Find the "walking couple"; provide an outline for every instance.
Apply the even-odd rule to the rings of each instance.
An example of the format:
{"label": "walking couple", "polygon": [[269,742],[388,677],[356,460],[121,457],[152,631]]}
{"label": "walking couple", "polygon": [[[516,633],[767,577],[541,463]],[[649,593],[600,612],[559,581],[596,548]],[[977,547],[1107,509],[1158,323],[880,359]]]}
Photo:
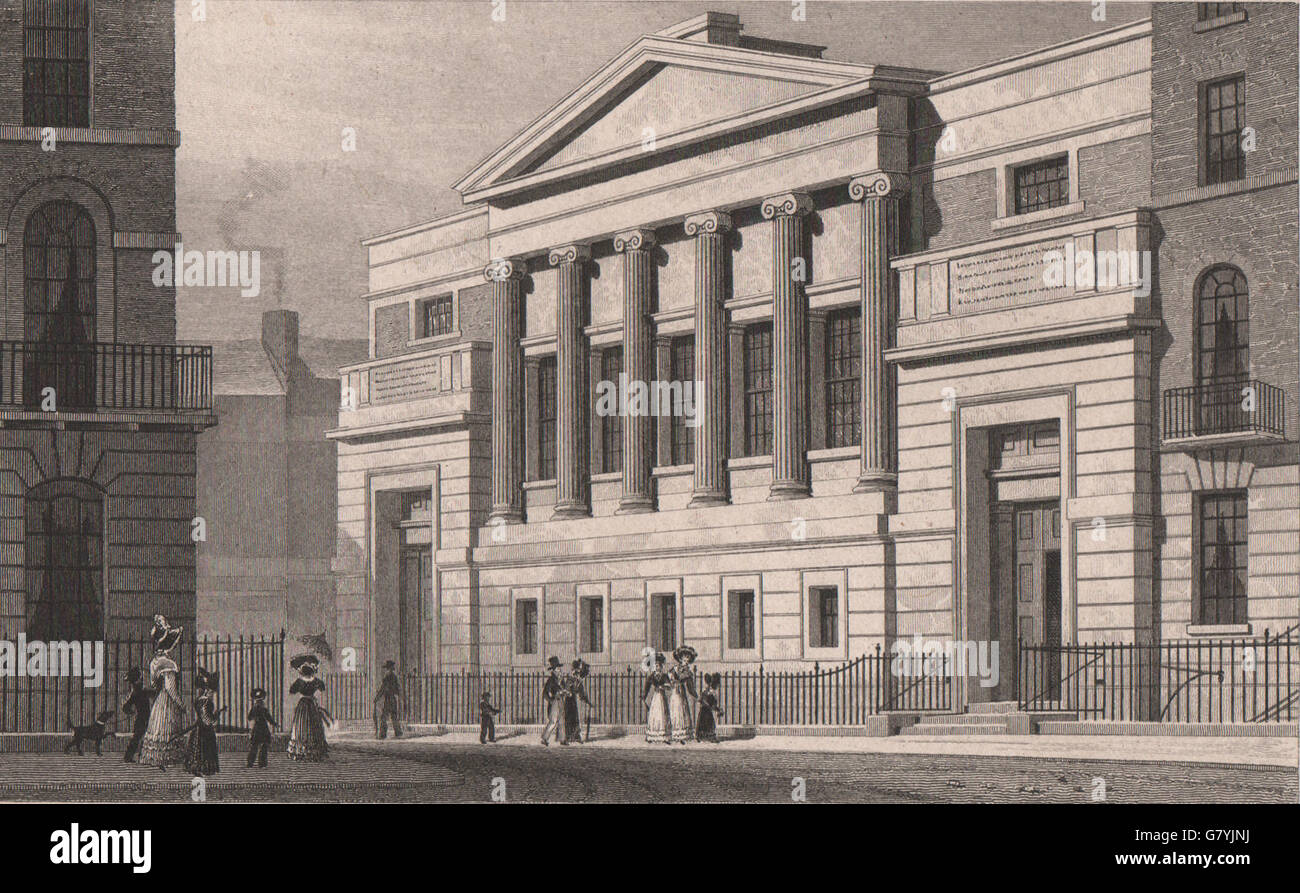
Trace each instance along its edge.
{"label": "walking couple", "polygon": [[126,706],[135,713],[134,734],[128,746],[125,761],[131,761],[137,754],[139,762],[164,769],[169,765],[181,764],[194,775],[212,775],[219,771],[216,729],[217,719],[225,709],[216,710],[215,703],[218,673],[196,668],[194,708],[196,719],[189,727],[185,727],[185,707],[180,693],[179,668],[174,653],[182,638],[183,628],[170,626],[163,615],[155,615],[151,638],[155,653],[149,667],[149,677],[155,698],[149,707],[150,690],[141,685],[139,671],[134,669],[129,677],[132,693]]}
{"label": "walking couple", "polygon": [[582,701],[589,709],[593,706],[587,696],[584,681],[590,673],[590,666],[579,658],[572,661],[569,672],[565,672],[559,659],[553,655],[547,662],[548,675],[543,690],[547,719],[541,738],[543,745],[548,745],[553,734],[560,744],[583,743],[582,725],[577,701]]}
{"label": "walking couple", "polygon": [[[649,697],[645,737],[648,743],[683,744],[692,739],[717,743],[715,715],[722,712],[718,705],[716,692],[720,682],[720,674],[706,674],[704,692],[696,692],[694,663],[698,656],[697,651],[689,645],[681,645],[673,651],[674,665],[665,671],[666,658],[661,652],[654,655],[654,666],[647,675],[642,699]],[[698,705],[698,718],[692,723],[692,701]]]}

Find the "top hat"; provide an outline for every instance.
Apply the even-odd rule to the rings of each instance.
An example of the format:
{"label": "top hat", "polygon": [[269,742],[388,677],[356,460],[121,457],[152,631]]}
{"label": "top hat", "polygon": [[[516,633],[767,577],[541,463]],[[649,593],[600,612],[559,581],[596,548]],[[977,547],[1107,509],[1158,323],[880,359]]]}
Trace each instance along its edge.
{"label": "top hat", "polygon": [[293,669],[305,674],[314,674],[319,666],[319,659],[316,654],[308,653],[298,655],[291,659],[290,664]]}
{"label": "top hat", "polygon": [[383,669],[389,670],[393,670],[396,666],[395,661],[391,660],[384,661]]}
{"label": "top hat", "polygon": [[686,645],[682,645],[673,650],[673,658],[679,661],[684,657],[688,657],[693,662],[698,658],[698,652],[692,646]]}
{"label": "top hat", "polygon": [[547,669],[553,670],[558,668],[562,665],[558,657],[550,656],[547,660]]}
{"label": "top hat", "polygon": [[266,698],[266,690],[260,687],[254,687],[250,693],[253,700],[258,700]]}
{"label": "top hat", "polygon": [[661,652],[656,652],[654,656],[654,661],[657,665],[661,665],[665,663],[666,659],[665,655]]}
{"label": "top hat", "polygon": [[195,669],[195,686],[209,691],[214,691],[219,679],[219,673],[216,671],[210,671],[204,668],[200,667]]}

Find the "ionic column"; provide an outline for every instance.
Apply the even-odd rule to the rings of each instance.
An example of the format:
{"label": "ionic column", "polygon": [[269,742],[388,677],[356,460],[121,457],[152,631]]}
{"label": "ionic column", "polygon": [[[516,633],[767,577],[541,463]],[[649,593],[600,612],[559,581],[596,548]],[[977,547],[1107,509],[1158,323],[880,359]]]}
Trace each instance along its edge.
{"label": "ionic column", "polygon": [[[654,377],[654,355],[650,317],[653,292],[653,265],[652,248],[655,243],[654,231],[646,229],[637,229],[615,235],[614,248],[623,255],[623,368],[629,382],[642,382],[648,387]],[[652,444],[652,417],[646,412],[626,415],[622,421],[622,491],[618,514],[647,512],[654,508],[651,494]]]}
{"label": "ionic column", "polygon": [[484,276],[492,285],[492,507],[489,519],[501,519],[509,523],[518,523],[522,518],[521,492],[524,461],[524,401],[523,360],[520,345],[522,308],[521,303],[521,283],[524,273],[524,262],[517,257],[494,260],[485,268]]}
{"label": "ionic column", "polygon": [[556,335],[557,401],[556,501],[554,518],[582,517],[590,514],[587,485],[589,479],[587,345],[582,331],[587,303],[587,263],[590,259],[590,249],[583,245],[570,245],[551,249],[548,262],[557,268],[557,320]]}
{"label": "ionic column", "polygon": [[774,500],[798,498],[810,495],[810,477],[807,460],[809,437],[808,303],[804,287],[808,262],[802,255],[804,240],[804,218],[814,207],[809,196],[799,193],[790,193],[766,199],[761,206],[762,217],[772,221],[773,293],[773,476],[769,498]]}
{"label": "ionic column", "polygon": [[725,504],[728,498],[726,489],[727,419],[726,317],[724,304],[727,286],[727,233],[732,225],[730,214],[712,211],[686,217],[685,232],[695,238],[695,378],[703,383],[703,393],[696,394],[695,412],[699,425],[694,432],[694,487],[691,507]]}
{"label": "ionic column", "polygon": [[896,173],[875,172],[853,179],[849,185],[851,199],[862,202],[861,288],[862,378],[861,384],[862,416],[861,470],[855,492],[895,490],[897,483],[895,448],[896,400],[893,371],[883,356],[890,345],[895,321],[896,289],[889,261],[899,252],[900,238],[899,202],[907,187],[907,177]]}

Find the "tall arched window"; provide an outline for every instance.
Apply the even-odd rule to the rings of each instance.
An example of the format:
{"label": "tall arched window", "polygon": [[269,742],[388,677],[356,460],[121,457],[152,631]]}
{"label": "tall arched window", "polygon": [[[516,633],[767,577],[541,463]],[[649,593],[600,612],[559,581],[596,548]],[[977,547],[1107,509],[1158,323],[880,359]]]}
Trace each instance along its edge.
{"label": "tall arched window", "polygon": [[24,366],[25,396],[29,406],[39,406],[49,387],[54,389],[58,409],[93,408],[95,387],[96,271],[95,225],[88,213],[79,205],[65,201],[53,201],[40,206],[28,219],[24,236],[24,332],[29,345]]}
{"label": "tall arched window", "polygon": [[26,631],[27,638],[47,641],[98,640],[104,637],[104,513],[102,492],[87,481],[60,479],[36,485],[28,491],[25,502],[25,549]]}
{"label": "tall arched window", "polygon": [[38,127],[90,127],[90,0],[24,0],[24,125]]}
{"label": "tall arched window", "polygon": [[1247,279],[1239,269],[1228,265],[1218,265],[1206,271],[1199,280],[1196,293],[1196,334],[1195,357],[1200,429],[1206,433],[1237,430],[1246,421],[1241,392],[1249,375],[1249,312]]}

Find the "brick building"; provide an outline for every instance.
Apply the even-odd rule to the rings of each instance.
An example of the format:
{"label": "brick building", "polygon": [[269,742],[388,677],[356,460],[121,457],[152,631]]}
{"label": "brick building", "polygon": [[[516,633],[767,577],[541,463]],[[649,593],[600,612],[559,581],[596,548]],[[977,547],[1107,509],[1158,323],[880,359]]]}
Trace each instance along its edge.
{"label": "brick building", "polygon": [[[954,74],[822,59],[823,48],[746,35],[736,17],[712,13],[640,39],[456,183],[467,210],[369,240],[371,359],[342,371],[353,404],[339,416],[339,641],[366,649],[368,665],[395,656],[406,671],[537,666],[548,654],[579,655],[597,667],[637,664],[644,650],[689,642],[711,666],[788,668],[837,661],[913,636],[999,643],[1004,671],[995,688],[963,686],[958,704],[1015,697],[1018,646],[1241,635],[1296,624],[1300,569],[1296,284],[1296,10],[1290,6],[1155,4],[1152,18]],[[599,383],[629,379],[701,382],[697,427],[675,417],[602,415]]]}
{"label": "brick building", "polygon": [[210,412],[210,349],[176,344],[175,291],[153,283],[153,252],[175,245],[175,175],[174,30],[172,5],[111,0],[4,0],[0,5],[0,262],[5,297],[0,352],[0,523],[4,570],[0,578],[0,636],[84,640],[147,634],[155,612],[192,630],[195,616],[195,549],[190,534],[195,511],[195,438],[213,419]]}

